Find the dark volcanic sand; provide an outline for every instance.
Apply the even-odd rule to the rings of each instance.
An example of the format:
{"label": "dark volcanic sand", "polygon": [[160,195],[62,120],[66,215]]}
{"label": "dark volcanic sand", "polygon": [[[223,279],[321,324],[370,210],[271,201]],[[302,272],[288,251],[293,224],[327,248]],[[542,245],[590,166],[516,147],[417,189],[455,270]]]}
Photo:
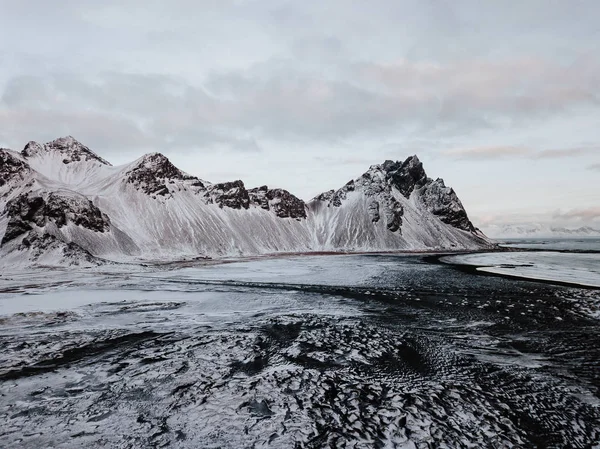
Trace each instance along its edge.
{"label": "dark volcanic sand", "polygon": [[[600,440],[600,321],[595,318],[600,292],[466,273],[452,267],[428,263],[425,256],[352,255],[259,261],[154,274],[74,276],[69,287],[52,278],[53,287],[22,289],[26,293],[38,293],[40,302],[75,298],[86,305],[64,307],[42,312],[4,313],[0,320],[0,447],[275,447],[374,447],[425,448],[486,447],[593,448]],[[29,298],[13,290],[0,295],[0,305]]]}

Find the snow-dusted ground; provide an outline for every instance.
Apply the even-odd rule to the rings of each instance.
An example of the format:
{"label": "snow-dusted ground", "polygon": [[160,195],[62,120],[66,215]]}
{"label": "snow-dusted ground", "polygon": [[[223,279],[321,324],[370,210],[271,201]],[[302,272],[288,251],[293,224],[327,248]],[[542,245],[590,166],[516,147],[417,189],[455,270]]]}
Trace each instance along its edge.
{"label": "snow-dusted ground", "polygon": [[165,268],[113,266],[82,270],[45,270],[0,275],[0,436],[0,447],[180,447],[184,448],[295,447],[419,448],[424,447],[592,447],[600,440],[600,322],[594,317],[600,301],[598,292],[467,274],[446,265],[431,264],[416,255],[350,255],[261,259],[233,263]]}

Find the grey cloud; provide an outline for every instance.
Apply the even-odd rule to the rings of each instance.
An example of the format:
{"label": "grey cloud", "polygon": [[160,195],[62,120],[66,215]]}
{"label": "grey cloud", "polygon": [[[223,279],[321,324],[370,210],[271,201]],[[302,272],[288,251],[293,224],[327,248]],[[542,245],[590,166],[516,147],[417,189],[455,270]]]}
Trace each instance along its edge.
{"label": "grey cloud", "polygon": [[128,150],[163,151],[167,148],[174,148],[207,150],[213,146],[226,151],[260,152],[260,146],[254,138],[246,133],[236,134],[231,129],[220,129],[218,104],[202,91],[176,78],[156,75],[131,75],[109,73],[98,76],[85,78],[67,74],[45,78],[28,76],[15,78],[9,81],[0,99],[0,125],[2,125],[4,142],[13,145],[20,145],[19,136],[27,136],[26,140],[36,139],[47,140],[55,138],[59,135],[72,134],[89,145],[107,152]]}
{"label": "grey cloud", "polygon": [[[560,200],[575,208],[592,201],[597,182],[592,172],[574,179],[569,172],[596,162],[597,124],[600,114],[599,1],[551,2],[544,0],[505,2],[410,0],[375,0],[371,2],[251,0],[174,0],[170,2],[66,0],[54,1],[3,1],[0,25],[0,143],[17,149],[30,139],[49,140],[70,133],[109,159],[137,157],[141,152],[160,151],[175,154],[200,171],[234,170],[240,159],[248,159],[246,170],[267,182],[275,176],[268,163],[296,165],[311,176],[311,190],[320,191],[332,173],[325,160],[316,170],[308,165],[317,156],[346,162],[368,160],[366,165],[415,153],[442,167],[440,174],[455,180],[456,189],[464,193],[465,204],[483,197],[478,207],[487,211],[489,198],[510,194],[496,192],[498,183],[511,176],[511,185],[529,182],[528,174],[517,170],[480,179],[481,171],[463,172],[458,159],[492,160],[505,158],[542,161],[554,175],[541,182],[543,194],[529,201],[518,199],[523,209],[560,207]],[[305,180],[298,177],[294,189],[307,189]],[[507,208],[517,207],[510,197]],[[560,191],[561,198],[546,192]],[[440,155],[441,149],[456,148]]]}
{"label": "grey cloud", "polygon": [[526,148],[506,146],[500,146],[496,147],[482,147],[459,149],[446,150],[442,154],[458,159],[484,160],[495,159],[518,156],[519,157],[526,155],[530,155],[532,151]]}
{"label": "grey cloud", "polygon": [[588,167],[589,170],[598,171],[600,171],[600,163],[596,164],[593,164],[589,166]]}
{"label": "grey cloud", "polygon": [[340,62],[328,67],[326,73],[314,73],[307,64],[302,71],[295,68],[290,60],[275,59],[242,72],[213,73],[206,82],[207,89],[234,102],[238,113],[237,119],[244,122],[250,109],[252,121],[265,121],[260,126],[268,132],[301,136],[305,138],[346,138],[356,134],[372,134],[394,131],[409,127],[436,134],[449,135],[467,134],[479,129],[494,129],[498,122],[509,121],[513,127],[523,126],[533,120],[560,115],[573,108],[584,107],[599,109],[600,103],[596,87],[600,79],[600,65],[588,71],[574,70],[567,73],[557,66],[541,61],[511,61],[493,64],[482,61],[469,61],[458,64],[437,64],[406,62],[399,65],[389,66],[374,64],[347,64]]}
{"label": "grey cloud", "polygon": [[[23,109],[21,110],[8,112],[0,110],[0,139],[5,145],[14,149],[19,149],[29,140],[45,142],[63,135],[73,134],[76,130],[76,137],[80,140],[94,148],[101,149],[107,154],[129,148],[154,148],[155,142],[135,123],[129,120],[95,112],[81,112],[74,114],[57,111],[31,110]],[[28,136],[26,140],[19,139],[18,136]]]}
{"label": "grey cloud", "polygon": [[564,212],[557,212],[553,215],[555,219],[559,219],[576,220],[587,221],[600,219],[600,207],[591,207],[593,208],[580,209],[572,210]]}
{"label": "grey cloud", "polygon": [[[408,132],[442,136],[468,135],[479,130],[494,130],[502,126],[521,127],[546,117],[556,117],[578,107],[600,112],[600,99],[596,86],[600,84],[600,65],[593,59],[582,59],[566,65],[540,58],[518,58],[490,61],[480,56],[452,61],[418,61],[401,58],[392,63],[352,61],[347,51],[348,41],[337,37],[338,28],[330,30],[330,34],[318,33],[303,35],[299,23],[288,35],[291,57],[279,55],[253,64],[244,69],[212,70],[192,82],[186,77],[166,74],[107,72],[88,74],[71,73],[17,76],[9,80],[2,95],[2,104],[7,111],[25,108],[77,113],[90,110],[131,120],[159,143],[168,142],[176,146],[201,146],[230,140],[234,148],[239,140],[268,139],[303,141],[338,141],[360,137],[373,140]],[[267,3],[273,18],[259,17],[263,21],[297,20],[305,24],[323,17],[314,5],[307,8],[306,16],[289,17],[299,6],[289,3],[276,9],[275,3]],[[497,157],[522,150],[496,148],[489,151],[474,151],[461,157]],[[175,42],[177,33],[161,30],[147,30],[146,38],[167,33]],[[165,20],[177,22],[182,17],[171,11]],[[364,14],[363,7],[352,8],[346,12],[352,15]],[[110,8],[99,6],[99,11],[112,17]],[[216,1],[211,15],[223,13]],[[247,14],[257,14],[249,11],[249,2],[240,2]],[[108,20],[101,13],[95,20],[103,23]],[[399,12],[390,3],[391,13]],[[538,157],[554,157],[544,153]]]}
{"label": "grey cloud", "polygon": [[393,64],[359,64],[356,68],[359,78],[367,82],[378,84],[396,95],[410,95],[422,102],[437,100],[442,118],[451,119],[486,114],[495,117],[507,117],[511,120],[553,115],[581,105],[597,108],[600,104],[600,98],[596,87],[600,82],[600,65],[586,60],[579,61],[567,67],[541,59],[523,58],[492,62],[485,59],[471,59],[442,63],[403,61]]}
{"label": "grey cloud", "polygon": [[165,141],[182,147],[231,140],[237,145],[241,136],[301,139],[333,139],[382,129],[397,123],[407,116],[395,111],[403,109],[400,99],[383,96],[345,83],[305,77],[274,76],[263,80],[257,78],[247,79],[238,75],[229,75],[209,84],[214,94],[210,95],[202,89],[174,77],[109,73],[86,78],[70,75],[54,75],[50,77],[17,77],[8,82],[0,104],[6,115],[18,114],[24,110],[54,111],[75,116],[90,111],[131,120],[159,143]]}
{"label": "grey cloud", "polygon": [[[6,113],[28,110],[53,111],[74,116],[73,123],[90,111],[133,123],[159,150],[162,145],[184,148],[200,148],[215,144],[224,145],[233,150],[248,149],[253,140],[269,139],[312,142],[339,141],[358,137],[370,139],[409,130],[445,135],[461,135],[479,128],[492,128],[495,119],[523,113],[521,100],[506,100],[506,89],[516,89],[516,77],[510,74],[520,68],[520,76],[532,82],[543,71],[552,79],[551,69],[535,62],[522,62],[501,70],[502,66],[474,65],[462,67],[407,63],[390,67],[367,65],[337,65],[336,71],[326,75],[307,69],[303,72],[296,70],[290,60],[276,58],[243,71],[212,72],[203,83],[193,84],[180,77],[157,74],[132,74],[109,72],[88,76],[66,73],[43,76],[19,76],[9,80],[1,97],[0,105]],[[529,155],[542,158],[558,157],[568,151],[582,153],[582,149],[535,152],[527,149],[511,147],[491,147],[450,151],[449,155],[460,158],[492,158],[510,155]],[[528,98],[532,101],[525,107],[531,118],[537,114],[550,114],[547,102],[553,100],[558,111],[589,100],[588,96],[564,94],[564,90],[553,96],[546,90],[541,90],[538,97],[532,94]],[[565,83],[565,77],[558,72],[554,76]],[[459,82],[463,70],[465,87]],[[117,135],[107,128],[106,135]]]}
{"label": "grey cloud", "polygon": [[562,158],[583,156],[600,152],[600,146],[579,147],[560,149],[537,150],[533,148],[506,146],[500,146],[496,147],[480,147],[446,150],[442,152],[443,155],[457,159],[480,160],[485,160],[507,158],[522,158],[524,157],[532,159],[558,159]]}
{"label": "grey cloud", "polygon": [[546,150],[541,151],[535,154],[535,157],[541,159],[553,159],[587,155],[590,154],[596,154],[600,153],[600,146],[594,146],[590,147],[580,147],[564,149]]}

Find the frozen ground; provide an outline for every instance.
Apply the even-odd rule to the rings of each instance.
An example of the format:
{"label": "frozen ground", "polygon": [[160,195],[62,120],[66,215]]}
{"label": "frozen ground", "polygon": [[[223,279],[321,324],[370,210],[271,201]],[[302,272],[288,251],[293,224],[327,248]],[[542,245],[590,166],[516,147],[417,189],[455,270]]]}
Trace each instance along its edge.
{"label": "frozen ground", "polygon": [[307,447],[421,448],[430,447],[530,447],[591,448],[600,441],[600,292],[466,273],[450,265],[428,264],[426,256],[350,255],[264,259],[221,265],[163,269],[111,267],[111,271],[55,271],[0,276],[0,447],[179,447],[184,448]]}

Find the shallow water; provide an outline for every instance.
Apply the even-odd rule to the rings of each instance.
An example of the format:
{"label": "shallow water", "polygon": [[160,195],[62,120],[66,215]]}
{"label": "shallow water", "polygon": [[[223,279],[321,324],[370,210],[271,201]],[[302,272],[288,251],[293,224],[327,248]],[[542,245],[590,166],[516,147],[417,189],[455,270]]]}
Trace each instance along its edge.
{"label": "shallow water", "polygon": [[600,239],[592,237],[582,237],[578,238],[561,238],[509,239],[498,241],[502,247],[527,249],[550,250],[577,252],[583,251],[586,252],[600,252]]}
{"label": "shallow water", "polygon": [[600,288],[600,239],[590,238],[577,238],[573,239],[516,239],[500,242],[500,246],[514,250],[507,252],[492,252],[449,256],[441,258],[442,262],[452,264],[475,267],[478,271],[492,274],[585,287]]}
{"label": "shallow water", "polygon": [[205,267],[120,273],[55,271],[0,279],[0,392],[0,447],[378,447],[591,447],[600,440],[600,292],[462,272],[453,266],[428,263],[429,257],[392,255],[354,255],[266,259]]}
{"label": "shallow water", "polygon": [[576,286],[600,288],[600,253],[574,253],[547,251],[528,251],[526,252],[504,252],[482,253],[442,257],[441,261],[446,263],[471,266],[476,267],[480,271],[494,274],[538,280],[569,284]]}

